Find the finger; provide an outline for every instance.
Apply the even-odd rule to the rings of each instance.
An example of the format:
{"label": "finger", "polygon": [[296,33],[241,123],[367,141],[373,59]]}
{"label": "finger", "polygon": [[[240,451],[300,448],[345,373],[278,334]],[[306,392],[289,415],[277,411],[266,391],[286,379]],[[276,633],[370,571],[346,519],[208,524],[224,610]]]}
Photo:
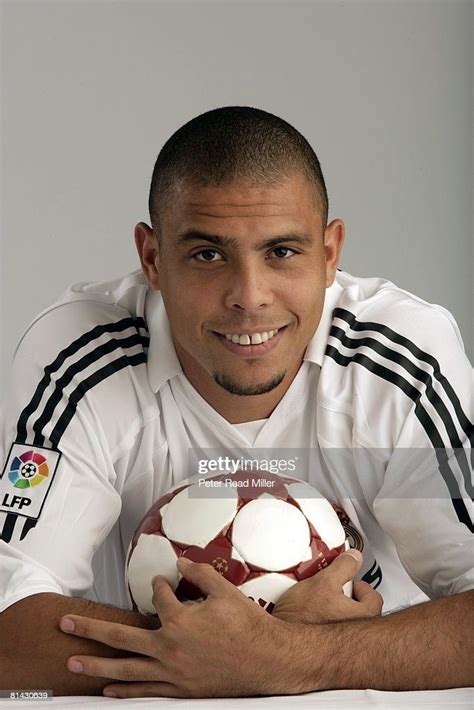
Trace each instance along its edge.
{"label": "finger", "polygon": [[367,583],[361,580],[355,580],[353,586],[353,592],[354,598],[366,607],[371,612],[375,615],[380,614],[382,610],[384,601],[382,595],[375,590]]}
{"label": "finger", "polygon": [[115,684],[111,684],[104,687],[103,694],[109,697],[115,697],[123,699],[128,698],[155,697],[183,697],[187,696],[175,685],[167,682],[135,682],[137,683]]}
{"label": "finger", "polygon": [[181,610],[182,606],[165,577],[158,575],[153,578],[152,581],[153,594],[152,601],[156,609],[162,625],[172,616]]}
{"label": "finger", "polygon": [[196,586],[206,595],[221,596],[225,594],[237,592],[238,590],[208,563],[201,563],[193,562],[186,558],[181,557],[177,561],[177,566],[180,573],[189,581]]}
{"label": "finger", "polygon": [[113,648],[134,652],[139,654],[150,655],[156,642],[156,633],[153,631],[116,623],[74,615],[62,616],[59,624],[62,631],[69,634],[99,641]]}
{"label": "finger", "polygon": [[74,656],[69,658],[66,665],[71,672],[84,675],[124,681],[128,682],[139,681],[158,681],[166,679],[165,669],[159,661],[154,659],[132,658],[109,658],[90,656]]}
{"label": "finger", "polygon": [[339,554],[330,565],[315,576],[323,575],[332,586],[339,589],[347,582],[353,579],[359,570],[362,564],[362,555],[359,550],[351,549],[352,550]]}

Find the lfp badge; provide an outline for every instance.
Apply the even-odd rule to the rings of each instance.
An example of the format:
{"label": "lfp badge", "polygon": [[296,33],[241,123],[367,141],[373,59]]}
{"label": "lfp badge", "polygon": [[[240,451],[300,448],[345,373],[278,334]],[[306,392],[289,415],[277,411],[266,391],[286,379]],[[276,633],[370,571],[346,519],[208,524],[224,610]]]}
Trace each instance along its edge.
{"label": "lfp badge", "polygon": [[42,455],[31,450],[14,458],[10,465],[10,470],[8,474],[9,479],[15,488],[25,489],[39,485],[44,482],[49,473],[49,469],[47,463],[47,459]]}
{"label": "lfp badge", "polygon": [[0,480],[0,512],[12,513],[37,520],[40,515],[58,465],[61,454],[57,451],[31,445],[13,443]]}

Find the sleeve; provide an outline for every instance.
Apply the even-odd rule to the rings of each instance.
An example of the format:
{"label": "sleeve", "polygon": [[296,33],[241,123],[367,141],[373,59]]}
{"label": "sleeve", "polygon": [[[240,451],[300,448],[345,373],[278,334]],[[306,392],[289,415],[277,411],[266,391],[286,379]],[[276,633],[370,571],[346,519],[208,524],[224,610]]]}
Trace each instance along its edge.
{"label": "sleeve", "polygon": [[107,435],[104,430],[104,412],[95,406],[96,392],[105,377],[116,377],[121,366],[143,361],[143,347],[130,318],[115,321],[110,313],[101,313],[100,326],[88,305],[74,303],[61,306],[37,320],[26,334],[16,352],[2,411],[0,448],[3,468],[0,480],[0,612],[22,598],[41,592],[55,592],[70,596],[80,596],[92,587],[93,577],[91,565],[93,554],[108,534],[121,511],[121,498],[115,487],[116,477]]}
{"label": "sleeve", "polygon": [[396,347],[397,356],[396,377],[392,377],[393,401],[389,406],[387,398],[379,408],[395,422],[393,448],[386,467],[382,485],[373,504],[374,513],[380,525],[393,539],[401,562],[412,580],[431,599],[474,589],[473,487],[472,480],[474,431],[473,426],[473,370],[465,353],[459,332],[451,314],[441,307],[429,307],[418,312],[416,332],[409,336],[398,336]]}

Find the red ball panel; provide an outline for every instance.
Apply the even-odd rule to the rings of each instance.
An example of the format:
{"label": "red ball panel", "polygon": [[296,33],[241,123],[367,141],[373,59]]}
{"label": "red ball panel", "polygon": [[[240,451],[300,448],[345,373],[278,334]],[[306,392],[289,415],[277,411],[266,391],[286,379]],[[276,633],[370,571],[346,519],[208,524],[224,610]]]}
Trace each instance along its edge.
{"label": "red ball panel", "polygon": [[340,553],[344,551],[344,545],[331,549],[319,538],[313,537],[310,544],[312,555],[310,560],[304,561],[294,568],[294,573],[298,581],[306,579],[312,576],[329,565]]}
{"label": "red ball panel", "polygon": [[[195,562],[211,564],[214,568],[228,580],[237,586],[243,583],[247,579],[249,572],[248,567],[238,560],[232,558],[233,547],[227,538],[223,537],[219,537],[210,542],[204,549],[196,546],[191,546],[185,549],[182,556],[187,558]],[[182,578],[178,585],[177,594],[189,599],[196,599],[202,596],[202,592],[188,581]]]}

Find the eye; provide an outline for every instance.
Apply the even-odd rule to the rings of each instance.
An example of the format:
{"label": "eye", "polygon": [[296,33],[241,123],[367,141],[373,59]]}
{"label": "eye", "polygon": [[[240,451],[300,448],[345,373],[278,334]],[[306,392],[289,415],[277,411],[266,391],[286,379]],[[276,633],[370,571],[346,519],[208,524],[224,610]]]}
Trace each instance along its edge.
{"label": "eye", "polygon": [[276,254],[278,259],[285,259],[297,253],[295,250],[288,248],[290,247],[280,246],[282,247],[277,247],[273,249],[273,253]]}
{"label": "eye", "polygon": [[[216,259],[212,258],[214,254],[220,257],[220,254],[216,250],[212,249],[205,249],[195,254],[191,257],[199,261],[210,262],[218,261]],[[203,258],[197,258],[201,256]],[[210,254],[210,258],[208,258],[209,256]]]}

